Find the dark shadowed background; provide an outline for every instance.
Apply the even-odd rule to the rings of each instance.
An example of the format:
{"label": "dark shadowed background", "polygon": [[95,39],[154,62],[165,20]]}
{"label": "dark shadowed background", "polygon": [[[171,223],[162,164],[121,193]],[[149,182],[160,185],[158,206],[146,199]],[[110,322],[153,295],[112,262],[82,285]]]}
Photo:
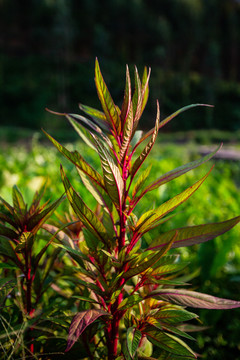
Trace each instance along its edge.
{"label": "dark shadowed background", "polygon": [[156,110],[156,99],[160,100],[162,117],[189,103],[208,103],[216,105],[214,109],[202,108],[189,111],[168,125],[165,131],[200,129],[220,129],[234,132],[240,128],[240,2],[236,0],[136,0],[0,0],[0,92],[1,124],[5,129],[10,126],[38,130],[43,127],[64,132],[67,126],[63,119],[46,113],[45,106],[57,111],[78,112],[78,102],[99,107],[94,84],[94,60],[97,55],[104,77],[117,104],[122,99],[125,77],[125,63],[129,64],[133,74],[133,64],[137,65],[141,74],[144,65],[150,66],[152,70],[150,85],[150,100],[141,126],[148,129],[154,121]]}

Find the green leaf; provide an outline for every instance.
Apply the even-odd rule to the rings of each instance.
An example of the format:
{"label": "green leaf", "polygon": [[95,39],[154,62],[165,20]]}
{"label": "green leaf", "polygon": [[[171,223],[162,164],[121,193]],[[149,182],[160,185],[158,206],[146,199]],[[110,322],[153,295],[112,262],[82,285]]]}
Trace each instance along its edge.
{"label": "green leaf", "polygon": [[180,323],[191,320],[198,317],[197,315],[188,311],[184,310],[180,310],[165,308],[167,309],[162,308],[164,309],[160,309],[155,315],[154,313],[154,318],[165,323],[172,324]]}
{"label": "green leaf", "polygon": [[105,190],[104,183],[103,179],[99,173],[91,167],[77,151],[71,152],[69,151],[43,130],[45,134],[48,138],[59,151],[62,154],[68,159],[78,168],[82,171],[92,180]]}
{"label": "green leaf", "polygon": [[188,346],[188,345],[178,338],[174,336],[158,330],[156,329],[152,326],[150,326],[146,333],[148,340],[152,342],[155,345],[169,352],[170,353],[182,356],[185,356],[189,358],[197,358],[197,357],[194,353]]}
{"label": "green leaf", "polygon": [[126,82],[124,94],[124,98],[121,110],[121,117],[122,127],[123,127],[129,115],[129,112],[132,106],[131,101],[131,82],[130,78],[129,69],[127,65],[126,67]]}
{"label": "green leaf", "polygon": [[118,307],[118,310],[125,310],[130,308],[142,301],[143,301],[143,297],[137,294],[133,294],[133,295],[128,296],[122,301]]}
{"label": "green leaf", "polygon": [[100,101],[107,120],[112,127],[113,131],[117,137],[121,132],[121,124],[118,112],[114,103],[107,87],[102,76],[99,65],[98,61],[96,58],[95,67],[95,82],[98,95]]}
{"label": "green leaf", "polygon": [[134,196],[136,195],[138,191],[140,191],[148,177],[150,173],[152,167],[151,165],[147,167],[141,174],[138,178],[138,179],[135,184],[132,192],[132,197],[136,197]]}
{"label": "green leaf", "polygon": [[110,133],[111,127],[109,123],[107,122],[106,117],[104,113],[98,110],[88,106],[81,104],[79,104],[79,108],[92,118],[96,123],[98,125],[105,131],[109,133]]}
{"label": "green leaf", "polygon": [[5,236],[11,239],[12,240],[17,240],[18,238],[18,234],[13,230],[5,226],[0,223],[0,235]]}
{"label": "green leaf", "polygon": [[142,338],[142,334],[141,331],[134,327],[130,327],[127,331],[127,348],[130,355],[131,359],[134,359],[134,357],[139,346]]}
{"label": "green leaf", "polygon": [[171,199],[167,201],[154,210],[152,210],[142,215],[138,221],[136,225],[137,232],[140,233],[144,233],[148,231],[154,223],[155,223],[160,219],[165,216],[170,212],[187,200],[201,185],[203,183],[210,173],[212,169],[202,178],[193,185]]}
{"label": "green leaf", "polygon": [[64,172],[61,166],[61,175],[68,199],[74,211],[79,218],[87,228],[88,230],[94,234],[104,243],[108,242],[107,233],[106,235],[106,230],[103,225],[97,217],[87,206],[82,199],[76,192],[71,185]]}
{"label": "green leaf", "polygon": [[141,112],[142,114],[147,103],[149,94],[149,80],[151,72],[151,71],[150,67],[148,73],[147,71],[147,67],[145,67],[144,70],[142,80],[142,105]]}
{"label": "green leaf", "polygon": [[0,254],[5,256],[8,258],[12,259],[17,265],[17,266],[21,268],[21,263],[17,256],[16,255],[14,251],[8,238],[4,236],[0,236]]}
{"label": "green leaf", "polygon": [[159,105],[157,101],[157,114],[155,126],[153,134],[151,139],[144,149],[140,156],[136,159],[130,171],[131,175],[132,179],[136,173],[145,160],[149,154],[156,140],[158,132],[159,126],[159,122],[160,114]]}
{"label": "green leaf", "polygon": [[133,136],[137,128],[142,111],[142,104],[143,100],[142,95],[142,88],[141,83],[136,65],[135,68],[135,88],[132,100],[133,112],[133,127],[132,134]]}
{"label": "green leaf", "polygon": [[126,84],[124,97],[124,101],[122,106],[121,117],[123,132],[123,137],[121,146],[120,151],[120,159],[122,159],[127,151],[129,147],[131,141],[133,128],[133,106],[131,100],[131,85],[129,71],[127,66],[126,75]]}
{"label": "green leaf", "polygon": [[16,185],[14,185],[12,189],[12,193],[13,205],[15,209],[16,210],[20,212],[20,213],[24,213],[26,210],[26,205],[24,201],[23,197],[20,191]]}
{"label": "green leaf", "polygon": [[124,279],[128,279],[138,274],[145,272],[148,268],[154,269],[154,264],[158,262],[165,254],[171,247],[171,243],[172,244],[174,240],[176,235],[173,236],[173,237],[167,245],[163,248],[162,249],[163,251],[158,252],[155,257],[154,253],[152,254],[151,254],[142,261],[140,263],[134,262],[134,267],[131,268],[123,274]]}
{"label": "green leaf", "polygon": [[24,249],[29,246],[31,247],[31,243],[32,245],[34,234],[33,236],[32,232],[23,232],[20,237],[19,240],[19,242],[15,249],[16,252],[19,253],[23,252]]}
{"label": "green leaf", "polygon": [[174,229],[162,234],[150,244],[149,250],[158,250],[162,246],[169,242],[169,241],[177,230],[177,235],[175,240],[171,248],[176,248],[185,246],[189,246],[205,242],[211,240],[220,235],[228,231],[240,222],[240,216],[221,222],[206,224],[194,226],[185,227],[177,229]]}
{"label": "green leaf", "polygon": [[236,301],[220,298],[205,294],[187,290],[183,289],[160,289],[151,293],[148,297],[157,298],[155,299],[171,302],[175,304],[197,308],[212,309],[229,309],[236,308],[240,307],[240,301]]}
{"label": "green leaf", "polygon": [[106,189],[108,193],[114,204],[120,206],[121,202],[122,202],[123,190],[123,180],[119,169],[111,155],[108,151],[103,144],[100,143],[96,137],[95,138],[97,148],[101,161],[105,186]]}
{"label": "green leaf", "polygon": [[43,207],[43,209],[40,213],[36,214],[35,213],[29,218],[28,225],[27,224],[28,231],[31,231],[34,235],[39,230],[42,225],[51,215],[60,204],[65,198],[66,197],[62,196],[54,202],[47,206]]}
{"label": "green leaf", "polygon": [[[104,133],[99,126],[95,124],[90,120],[80,115],[74,114],[67,114],[66,117],[78,133],[83,139],[86,143],[86,136],[87,138],[87,144],[94,148],[94,145],[92,141],[92,133],[96,135],[108,144],[111,149],[112,145],[109,139]],[[82,130],[83,127],[88,131],[83,133],[83,131]]]}
{"label": "green leaf", "polygon": [[100,309],[90,309],[92,310],[88,310],[77,313],[74,317],[71,323],[69,330],[69,334],[68,336],[66,352],[70,350],[79,337],[86,328],[100,317],[103,316],[109,316],[110,314]]}
{"label": "green leaf", "polygon": [[201,165],[209,160],[221,149],[222,145],[222,143],[217,149],[205,156],[200,159],[191,162],[168,172],[147,186],[139,197],[140,198],[145,194],[150,191],[151,191],[168,182],[180,176],[197,167]]}

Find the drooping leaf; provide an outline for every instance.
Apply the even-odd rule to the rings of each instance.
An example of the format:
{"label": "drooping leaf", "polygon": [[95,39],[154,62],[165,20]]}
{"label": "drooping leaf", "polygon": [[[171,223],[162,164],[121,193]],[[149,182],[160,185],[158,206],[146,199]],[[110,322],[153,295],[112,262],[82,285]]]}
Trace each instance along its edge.
{"label": "drooping leaf", "polygon": [[109,316],[110,314],[100,309],[90,309],[92,310],[88,310],[77,313],[74,317],[70,325],[68,338],[66,352],[70,350],[79,337],[86,328],[100,317],[103,316]]}
{"label": "drooping leaf", "polygon": [[211,172],[212,168],[211,169],[205,176],[190,187],[185,190],[179,194],[167,201],[154,210],[152,210],[142,215],[138,221],[136,225],[136,230],[137,228],[138,233],[143,233],[147,232],[152,225],[160,219],[165,216],[170,212],[187,200],[201,185],[205,180]]}
{"label": "drooping leaf", "polygon": [[136,173],[147,157],[152,149],[157,137],[159,126],[159,122],[160,114],[159,105],[157,101],[157,113],[155,126],[153,134],[151,139],[144,149],[141,154],[135,161],[130,171],[131,175],[132,179]]}
{"label": "drooping leaf", "polygon": [[62,168],[61,166],[61,175],[62,179],[68,199],[73,209],[76,214],[86,227],[89,231],[96,235],[104,244],[108,241],[106,233],[106,230],[103,225],[97,217],[92,211],[93,210],[89,209],[82,199],[76,192],[71,185]]}
{"label": "drooping leaf", "polygon": [[104,131],[110,133],[111,127],[111,125],[107,122],[106,117],[104,113],[98,110],[88,106],[81,104],[79,104],[79,108],[92,118],[96,124],[100,126]]}
{"label": "drooping leaf", "polygon": [[105,187],[110,197],[114,203],[115,205],[120,206],[121,202],[122,202],[123,190],[123,180],[119,169],[111,155],[108,151],[105,146],[98,141],[96,137],[95,138],[97,148],[101,161],[101,162],[103,173]]}
{"label": "drooping leaf", "polygon": [[197,357],[194,352],[190,349],[188,345],[178,338],[170,334],[160,331],[152,326],[150,326],[146,333],[148,340],[152,342],[155,345],[169,352],[170,353],[182,356],[184,356],[184,358],[197,358]]}
{"label": "drooping leaf", "polygon": [[183,289],[159,289],[159,290],[152,292],[149,296],[157,299],[171,302],[175,304],[197,308],[212,309],[229,309],[236,308],[240,307],[240,301],[236,301],[220,298],[215,297],[210,295],[187,290]]}
{"label": "drooping leaf", "polygon": [[98,95],[100,101],[107,120],[112,127],[113,132],[116,136],[120,134],[121,132],[121,124],[118,112],[112,98],[101,73],[98,61],[96,58],[95,67],[95,82]]}
{"label": "drooping leaf", "polygon": [[211,240],[220,235],[228,231],[233,227],[240,222],[240,216],[221,222],[206,224],[194,226],[185,227],[177,229],[174,229],[162,234],[153,241],[150,245],[149,250],[158,250],[160,247],[165,245],[173,235],[176,230],[178,234],[171,248],[175,248],[197,244]]}
{"label": "drooping leaf", "polygon": [[139,197],[140,198],[145,194],[150,191],[151,191],[168,182],[180,176],[197,167],[201,165],[209,160],[221,149],[222,145],[222,143],[217,149],[205,156],[200,159],[191,162],[168,172],[147,186],[143,191]]}
{"label": "drooping leaf", "polygon": [[208,107],[213,107],[212,105],[206,104],[193,104],[186,106],[182,108],[181,108],[166,118],[160,122],[160,127],[158,128],[162,128],[165,125],[170,121],[181,113],[195,107],[201,106]]}
{"label": "drooping leaf", "polygon": [[141,331],[134,327],[130,327],[127,331],[127,348],[131,359],[133,359],[135,355],[141,341],[143,335],[142,335]]}
{"label": "drooping leaf", "polygon": [[[107,143],[108,143],[109,147],[112,147],[111,141],[109,139],[104,133],[99,126],[94,123],[88,119],[80,115],[76,114],[67,114],[66,117],[81,137],[86,141],[87,140],[82,137],[87,137],[88,142],[87,142],[90,146],[94,148],[94,144],[92,140],[92,133],[94,134]],[[83,134],[82,128],[84,127],[87,131],[87,134],[85,131]]]}

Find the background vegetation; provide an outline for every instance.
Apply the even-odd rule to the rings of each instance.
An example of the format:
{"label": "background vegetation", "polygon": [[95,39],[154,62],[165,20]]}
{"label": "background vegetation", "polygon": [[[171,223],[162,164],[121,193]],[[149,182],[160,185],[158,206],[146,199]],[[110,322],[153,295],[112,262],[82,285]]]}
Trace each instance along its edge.
{"label": "background vegetation", "polygon": [[41,1],[29,0],[0,0],[0,29],[1,33],[0,48],[0,90],[1,124],[36,129],[46,125],[50,128],[65,130],[66,124],[49,116],[44,110],[46,106],[59,111],[76,112],[78,102],[99,106],[92,79],[95,58],[97,55],[116,103],[122,96],[125,68],[125,64],[136,64],[140,70],[145,65],[152,67],[150,101],[146,110],[145,121],[142,126],[146,128],[151,125],[156,97],[162,105],[162,114],[169,114],[184,105],[199,102],[215,104],[215,110],[201,109],[192,116],[191,111],[169,126],[167,130],[188,129],[215,128],[234,131],[240,128],[240,71],[239,67],[240,57],[239,41],[240,33],[240,4],[238,0],[111,0],[45,0]]}

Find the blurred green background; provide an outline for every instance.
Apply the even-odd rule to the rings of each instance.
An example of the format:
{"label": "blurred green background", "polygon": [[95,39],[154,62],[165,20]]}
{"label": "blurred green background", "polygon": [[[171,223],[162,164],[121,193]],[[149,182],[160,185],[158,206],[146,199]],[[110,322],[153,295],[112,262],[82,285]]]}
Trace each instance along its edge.
{"label": "blurred green background", "polygon": [[[224,141],[226,150],[230,144],[238,155],[240,146],[240,1],[236,0],[43,0],[0,0],[0,166],[0,183],[1,195],[10,202],[12,185],[16,183],[29,200],[48,174],[49,180],[47,198],[55,199],[64,191],[59,176],[59,163],[62,162],[73,184],[81,190],[78,178],[73,169],[56,151],[40,141],[45,138],[41,133],[41,126],[60,141],[71,142],[77,137],[64,118],[55,116],[45,111],[45,106],[55,111],[78,112],[78,102],[100,108],[94,85],[94,62],[97,55],[105,79],[116,103],[121,104],[125,80],[125,64],[129,64],[132,75],[134,63],[139,69],[140,75],[145,65],[152,68],[150,83],[150,98],[139,127],[143,129],[151,128],[155,120],[157,98],[161,103],[161,118],[192,102],[214,104],[214,108],[200,108],[191,110],[182,114],[162,129],[151,161],[153,165],[152,173],[154,177],[199,157],[199,145]],[[240,300],[240,266],[239,225],[229,233],[201,246],[181,250],[183,259],[189,261],[188,276],[194,289],[221,297]],[[239,188],[240,184],[240,162],[231,158],[227,160],[214,160],[216,166],[206,183],[166,226],[177,227],[224,220],[240,214]],[[211,327],[197,336],[198,342],[194,349],[210,360],[240,359],[240,310],[225,311],[200,311],[203,324]],[[210,165],[205,165],[154,193],[141,205],[145,208],[166,200],[192,184],[206,172]],[[90,163],[95,161],[89,150],[79,143],[67,145],[71,150],[77,146]]]}

